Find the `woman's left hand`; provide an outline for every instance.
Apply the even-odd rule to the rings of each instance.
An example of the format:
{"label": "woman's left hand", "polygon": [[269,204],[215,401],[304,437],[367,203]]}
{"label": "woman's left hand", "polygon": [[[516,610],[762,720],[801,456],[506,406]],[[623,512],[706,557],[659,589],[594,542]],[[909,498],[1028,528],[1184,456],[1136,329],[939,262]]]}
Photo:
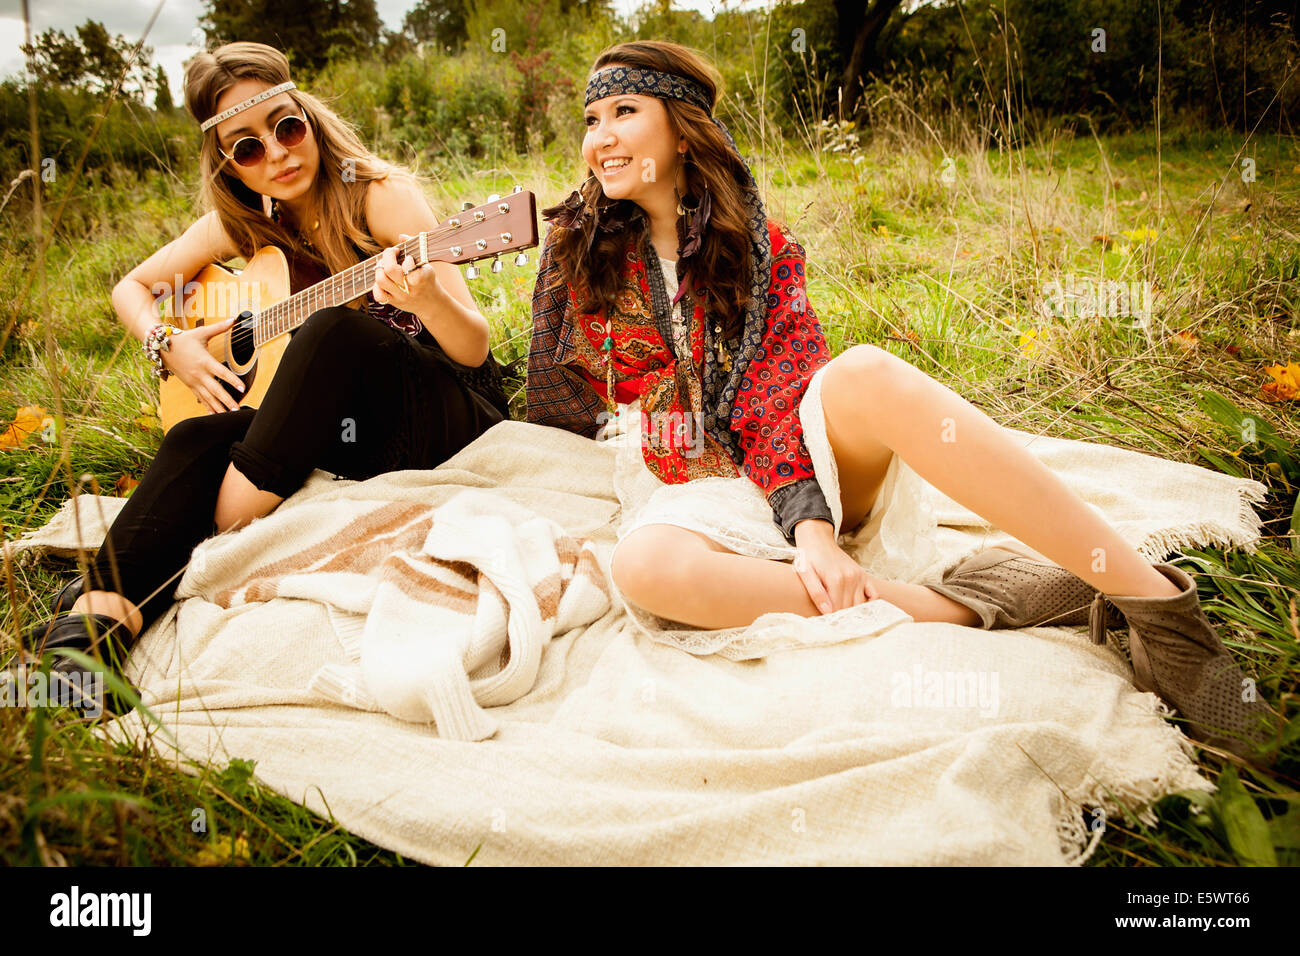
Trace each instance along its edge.
{"label": "woman's left hand", "polygon": [[[397,308],[426,318],[436,311],[446,293],[439,283],[432,262],[417,266],[411,257],[406,256],[399,262],[397,258],[397,245],[383,249],[375,275],[375,282],[372,293],[377,302],[391,304]],[[399,239],[411,238],[406,234],[399,234]]]}

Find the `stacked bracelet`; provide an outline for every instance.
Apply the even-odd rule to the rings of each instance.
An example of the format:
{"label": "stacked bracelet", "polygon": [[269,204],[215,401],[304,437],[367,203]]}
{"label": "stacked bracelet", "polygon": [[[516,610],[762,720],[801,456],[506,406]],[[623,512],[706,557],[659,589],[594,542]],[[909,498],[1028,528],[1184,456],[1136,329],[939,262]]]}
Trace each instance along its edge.
{"label": "stacked bracelet", "polygon": [[183,330],[167,324],[158,324],[151,329],[143,342],[142,349],[149,360],[153,365],[153,374],[163,381],[171,374],[170,370],[164,368],[161,353],[170,349],[170,335],[179,334]]}

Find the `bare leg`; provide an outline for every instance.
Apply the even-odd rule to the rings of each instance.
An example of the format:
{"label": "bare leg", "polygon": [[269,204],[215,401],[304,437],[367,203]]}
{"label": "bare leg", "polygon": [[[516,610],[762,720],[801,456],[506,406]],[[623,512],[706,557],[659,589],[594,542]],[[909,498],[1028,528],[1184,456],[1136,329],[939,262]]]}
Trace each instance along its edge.
{"label": "bare leg", "polygon": [[214,517],[218,530],[222,532],[241,527],[256,518],[264,516],[276,508],[284,499],[276,494],[259,489],[232,463],[228,468],[219,491]]}
{"label": "bare leg", "polygon": [[[668,525],[650,525],[639,529],[617,546],[610,571],[620,589],[638,606],[667,619],[702,628],[745,627],[765,612],[791,612],[807,617],[821,616],[790,563],[737,554],[693,531]],[[944,621],[971,626],[980,623],[975,612],[920,585],[874,579],[881,597],[910,614],[916,621]]]}
{"label": "bare leg", "polygon": [[107,591],[91,591],[82,593],[75,602],[71,612],[89,614],[101,614],[119,621],[125,621],[132,634],[139,634],[143,621],[141,615],[136,605],[118,593]]}
{"label": "bare leg", "polygon": [[[228,469],[220,489],[214,519],[220,532],[240,527],[257,517],[263,516],[275,508],[283,499],[276,495],[256,488],[232,463]],[[122,595],[111,591],[90,591],[82,594],[73,605],[72,611],[78,613],[101,614],[126,623],[132,634],[139,634],[143,621],[138,607]]]}
{"label": "bare leg", "polygon": [[856,346],[833,360],[825,375],[823,406],[830,431],[849,436],[863,436],[892,449],[924,479],[951,498],[1104,593],[1148,597],[1175,596],[1179,591],[1031,452],[1008,436],[991,418],[950,389],[903,360],[872,346]]}

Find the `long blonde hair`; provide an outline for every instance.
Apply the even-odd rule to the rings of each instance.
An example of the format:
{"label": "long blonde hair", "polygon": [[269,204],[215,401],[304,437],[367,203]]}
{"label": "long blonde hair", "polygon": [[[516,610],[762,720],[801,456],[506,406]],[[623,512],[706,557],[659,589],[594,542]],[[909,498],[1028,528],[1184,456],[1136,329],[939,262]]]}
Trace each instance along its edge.
{"label": "long blonde hair", "polygon": [[[272,244],[320,266],[332,274],[357,263],[353,242],[369,256],[381,252],[383,247],[362,228],[367,183],[396,174],[419,184],[421,178],[405,167],[379,158],[361,141],[354,128],[315,96],[298,88],[287,92],[307,117],[321,159],[311,188],[320,219],[319,228],[313,232],[313,248],[304,244],[296,233],[265,214],[260,195],[226,170],[230,162],[220,152],[215,126],[204,133],[201,148],[199,201],[205,211],[215,209],[228,236],[235,242],[239,255],[249,258],[262,246]],[[290,80],[288,60],[279,50],[261,43],[240,41],[196,54],[185,66],[185,106],[198,124],[216,114],[220,95],[241,80],[252,78],[274,86]],[[340,175],[325,175],[324,170],[340,170]]]}

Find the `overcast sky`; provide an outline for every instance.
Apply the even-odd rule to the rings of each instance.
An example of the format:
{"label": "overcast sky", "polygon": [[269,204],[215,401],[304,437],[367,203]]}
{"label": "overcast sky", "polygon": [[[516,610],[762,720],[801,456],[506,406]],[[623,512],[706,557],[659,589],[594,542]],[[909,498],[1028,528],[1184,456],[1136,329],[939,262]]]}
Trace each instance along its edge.
{"label": "overcast sky", "polygon": [[[53,27],[74,35],[75,28],[90,19],[102,22],[111,35],[120,35],[137,42],[159,0],[116,0],[108,4],[100,0],[29,0],[33,36]],[[203,0],[164,0],[163,7],[144,43],[154,49],[153,62],[162,65],[168,75],[174,99],[179,106],[183,89],[183,62],[197,50],[195,31],[204,6]],[[21,0],[0,0],[0,77],[23,73],[24,59],[19,47],[25,41]],[[416,0],[375,0],[383,24],[394,30],[400,29],[404,14],[415,5]],[[722,0],[673,0],[676,9],[696,9],[710,17],[723,6]],[[639,0],[614,0],[614,8],[625,17],[639,5]],[[729,9],[762,7],[758,0],[728,0],[725,6]]]}

